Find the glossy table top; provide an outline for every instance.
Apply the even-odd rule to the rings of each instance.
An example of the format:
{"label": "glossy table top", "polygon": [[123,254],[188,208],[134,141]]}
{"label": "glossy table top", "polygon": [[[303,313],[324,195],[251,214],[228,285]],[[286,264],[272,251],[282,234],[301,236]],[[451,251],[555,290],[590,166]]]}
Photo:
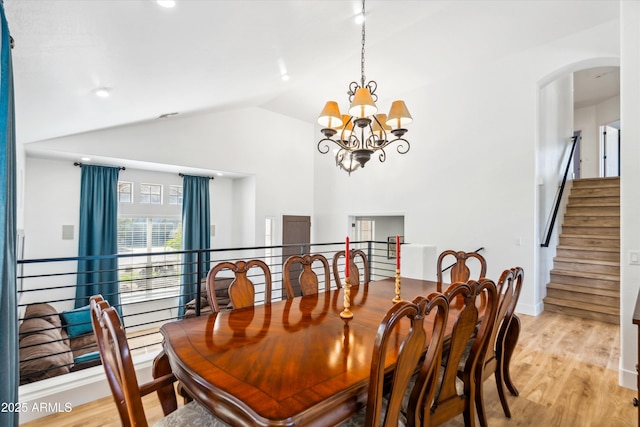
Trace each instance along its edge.
{"label": "glossy table top", "polygon": [[[295,298],[249,308],[220,312],[165,324],[161,329],[164,339],[164,348],[175,375],[194,398],[232,425],[263,426],[314,425],[325,427],[347,418],[365,404],[371,357],[378,326],[387,311],[393,306],[394,279],[386,279],[351,288],[351,309],[355,317],[346,321],[338,315],[343,309],[343,290],[339,289],[320,294]],[[436,291],[435,282],[402,278],[401,296],[407,300]],[[388,365],[393,365],[395,356],[390,353]]]}

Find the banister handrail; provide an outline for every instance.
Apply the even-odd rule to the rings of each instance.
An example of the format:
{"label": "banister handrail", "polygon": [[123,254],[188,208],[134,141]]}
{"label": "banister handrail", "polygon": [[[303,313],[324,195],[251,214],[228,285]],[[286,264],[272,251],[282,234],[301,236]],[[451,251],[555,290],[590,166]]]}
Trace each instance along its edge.
{"label": "banister handrail", "polygon": [[572,144],[570,153],[567,162],[562,182],[561,183],[557,195],[546,236],[544,240],[540,247],[548,247],[559,210],[564,190],[573,156],[578,139],[578,135],[574,135],[572,138]]}

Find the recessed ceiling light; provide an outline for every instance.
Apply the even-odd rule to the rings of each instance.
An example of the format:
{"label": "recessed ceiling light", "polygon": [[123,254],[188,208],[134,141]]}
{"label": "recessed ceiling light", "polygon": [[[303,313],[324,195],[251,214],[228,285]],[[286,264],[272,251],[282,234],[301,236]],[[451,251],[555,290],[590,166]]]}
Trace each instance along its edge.
{"label": "recessed ceiling light", "polygon": [[81,160],[85,162],[87,162],[91,161],[91,158],[87,157],[82,157]]}
{"label": "recessed ceiling light", "polygon": [[358,13],[360,14],[356,15],[354,19],[356,24],[359,25],[361,25],[364,21],[364,15],[362,13]]}
{"label": "recessed ceiling light", "polygon": [[220,172],[219,173],[218,171],[217,176],[223,176],[224,174]]}
{"label": "recessed ceiling light", "polygon": [[175,0],[157,0],[157,4],[165,8],[171,8],[175,7],[176,3]]}
{"label": "recessed ceiling light", "polygon": [[285,81],[291,80],[290,79],[290,78],[289,74],[283,74],[281,77],[282,80]]}
{"label": "recessed ceiling light", "polygon": [[110,96],[111,88],[103,87],[95,90],[95,95],[99,97],[105,98]]}

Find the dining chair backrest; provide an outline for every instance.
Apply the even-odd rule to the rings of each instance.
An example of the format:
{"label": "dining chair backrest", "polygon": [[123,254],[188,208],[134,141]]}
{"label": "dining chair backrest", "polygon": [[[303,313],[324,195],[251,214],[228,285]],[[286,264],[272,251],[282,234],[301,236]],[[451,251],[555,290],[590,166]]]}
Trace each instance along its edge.
{"label": "dining chair backrest", "polygon": [[[451,285],[445,292],[451,311],[458,311],[452,325],[449,346],[443,357],[443,363],[438,378],[438,384],[433,400],[417,400],[413,393],[408,407],[417,407],[416,411],[421,415],[419,425],[426,426],[436,426],[462,413],[466,425],[473,427],[475,423],[475,372],[481,356],[487,336],[494,322],[498,299],[496,285],[492,280],[484,278],[479,281],[458,282]],[[420,383],[416,382],[416,388]],[[461,364],[463,368],[459,371]]]}
{"label": "dining chair backrest", "polygon": [[505,385],[501,374],[504,368],[504,362],[503,358],[506,332],[512,319],[522,283],[523,271],[520,267],[504,270],[498,282],[497,288],[498,292],[498,304],[494,323],[488,335],[483,356],[476,370],[476,405],[480,426],[486,427],[487,423],[483,391],[483,382],[491,376],[495,374],[498,392],[505,414],[510,418],[510,413],[504,390]]}
{"label": "dining chair backrest", "polygon": [[[144,427],[148,425],[142,403],[142,396],[158,390],[164,414],[169,414],[177,409],[177,402],[173,385],[176,379],[171,373],[155,379],[149,383],[139,386],[136,373],[124,328],[119,315],[115,308],[110,306],[100,295],[90,297],[90,309],[93,328],[101,359],[123,426],[140,426]],[[159,358],[155,358],[157,363]]]}
{"label": "dining chair backrest", "polygon": [[329,292],[331,279],[330,275],[329,264],[326,258],[320,254],[306,254],[302,256],[298,255],[293,255],[286,260],[283,269],[283,280],[288,295],[294,295],[294,292],[291,277],[291,271],[293,266],[298,264],[302,266],[302,270],[299,275],[298,281],[302,295],[318,294],[319,290],[319,277],[313,269],[314,263],[319,263],[324,271],[324,290]]}
{"label": "dining chair backrest", "polygon": [[[372,357],[364,423],[350,423],[370,427],[396,427],[402,424],[398,421],[405,416],[402,410],[405,393],[411,385],[412,376],[420,369],[420,373],[430,378],[441,360],[443,343],[449,305],[446,297],[440,293],[432,293],[427,298],[418,297],[411,302],[403,301],[396,303],[386,314],[379,326]],[[395,367],[390,378],[388,374],[389,345],[398,347],[395,363]],[[407,331],[399,344],[397,329],[403,321],[407,326]],[[428,341],[425,326],[425,318],[430,318],[433,326]],[[434,390],[424,390],[427,395]]]}
{"label": "dining chair backrest", "polygon": [[[350,251],[349,269],[351,286],[357,286],[361,283],[365,284],[369,283],[370,279],[369,263],[366,254],[360,249]],[[341,250],[334,254],[332,266],[335,282],[338,288],[342,287],[341,273],[343,276],[345,272],[340,272],[339,267],[339,259],[345,257],[345,251]],[[356,257],[361,259],[363,270],[363,280],[362,283],[359,269],[355,261]],[[348,263],[345,259],[345,265]]]}
{"label": "dining chair backrest", "polygon": [[[271,272],[268,266],[263,260],[253,259],[248,261],[240,260],[234,263],[230,262],[222,262],[217,264],[208,272],[207,279],[207,293],[209,300],[209,304],[215,312],[220,311],[215,296],[215,279],[218,273],[224,270],[231,270],[235,276],[229,285],[228,292],[230,302],[233,308],[241,308],[255,305],[255,300],[256,290],[253,281],[249,278],[247,274],[254,266],[261,270],[264,278],[264,300],[265,304],[270,304],[272,295],[272,279]],[[292,298],[292,295],[287,296]]]}
{"label": "dining chair backrest", "polygon": [[[450,269],[450,279],[448,283],[467,282],[470,278],[471,273],[467,261],[470,259],[476,259],[479,264],[479,273],[477,281],[485,277],[487,267],[485,258],[476,252],[466,252],[462,251],[444,250],[439,256],[437,262],[437,290],[442,292],[443,278],[443,273],[446,269]],[[453,262],[453,264],[447,265],[449,262]]]}
{"label": "dining chair backrest", "polygon": [[513,289],[515,275],[513,269],[508,269],[503,271],[497,285],[498,299],[498,304],[496,312],[496,317],[493,326],[488,335],[486,343],[486,349],[483,356],[484,359],[482,364],[479,364],[479,368],[487,367],[491,364],[495,363],[495,351],[498,332],[505,316],[507,308],[511,301],[513,296],[512,287]]}
{"label": "dining chair backrest", "polygon": [[[524,278],[524,269],[521,267],[517,267],[510,269],[513,273],[513,279],[514,283],[511,287],[511,295],[505,313],[504,319],[499,332],[499,336],[505,334],[513,318],[520,294]],[[501,338],[501,345],[504,344],[504,335]]]}
{"label": "dining chair backrest", "polygon": [[[102,320],[102,311],[109,307],[109,303],[99,294],[90,298],[90,310],[92,327],[96,338],[96,342],[101,358],[106,358],[108,353],[107,344],[108,346],[108,334],[106,337],[103,329]],[[118,379],[118,369],[114,370],[112,364],[102,361],[102,365],[105,371],[106,377],[117,407],[122,424],[127,427],[131,425],[122,388]]]}

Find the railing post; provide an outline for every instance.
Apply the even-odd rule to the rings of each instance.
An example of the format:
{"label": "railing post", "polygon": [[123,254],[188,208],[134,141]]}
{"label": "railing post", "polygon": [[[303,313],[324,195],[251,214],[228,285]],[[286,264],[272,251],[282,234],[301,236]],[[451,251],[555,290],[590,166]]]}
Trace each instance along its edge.
{"label": "railing post", "polygon": [[369,273],[369,277],[372,277],[372,264],[373,266],[372,257],[372,249],[373,241],[369,240],[368,242],[368,246],[367,257],[369,261],[368,264]]}
{"label": "railing post", "polygon": [[196,317],[200,316],[200,312],[201,310],[200,306],[201,296],[202,288],[201,290],[202,264],[202,250],[197,251],[197,270],[196,268],[197,273],[196,284],[196,302],[195,306],[196,312]]}

